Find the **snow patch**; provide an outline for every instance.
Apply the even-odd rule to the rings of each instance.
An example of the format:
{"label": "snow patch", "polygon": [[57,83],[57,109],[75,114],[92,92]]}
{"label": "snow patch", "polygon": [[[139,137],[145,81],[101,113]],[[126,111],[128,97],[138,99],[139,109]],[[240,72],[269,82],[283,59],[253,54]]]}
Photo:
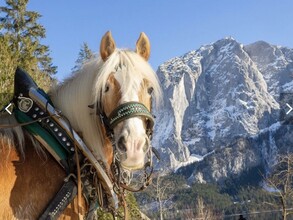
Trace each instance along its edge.
{"label": "snow patch", "polygon": [[190,164],[201,161],[207,156],[208,156],[214,153],[215,152],[214,150],[202,156],[201,155],[193,154],[190,155],[187,161],[181,162],[177,162],[176,167],[175,165],[174,171],[176,172],[179,168],[184,167]]}

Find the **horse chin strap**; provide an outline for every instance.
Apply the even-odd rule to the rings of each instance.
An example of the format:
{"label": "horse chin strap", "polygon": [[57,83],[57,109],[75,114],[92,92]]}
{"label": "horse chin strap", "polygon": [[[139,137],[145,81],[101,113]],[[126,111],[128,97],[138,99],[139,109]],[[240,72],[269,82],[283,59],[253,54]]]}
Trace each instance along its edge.
{"label": "horse chin strap", "polygon": [[140,117],[146,120],[146,133],[150,141],[151,140],[153,131],[154,121],[154,117],[149,111],[146,106],[141,103],[137,102],[128,102],[120,105],[112,111],[108,118],[104,112],[97,112],[100,116],[101,120],[104,125],[108,137],[111,141],[113,146],[113,152],[114,154],[111,169],[114,179],[114,184],[117,189],[113,189],[117,192],[122,188],[133,192],[137,192],[142,190],[146,188],[151,182],[151,178],[153,171],[153,162],[152,158],[154,153],[158,160],[160,159],[159,154],[151,145],[149,149],[147,153],[146,152],[145,164],[143,168],[138,170],[133,170],[123,166],[119,158],[121,155],[117,149],[115,143],[113,130],[116,125],[125,120],[134,117]]}

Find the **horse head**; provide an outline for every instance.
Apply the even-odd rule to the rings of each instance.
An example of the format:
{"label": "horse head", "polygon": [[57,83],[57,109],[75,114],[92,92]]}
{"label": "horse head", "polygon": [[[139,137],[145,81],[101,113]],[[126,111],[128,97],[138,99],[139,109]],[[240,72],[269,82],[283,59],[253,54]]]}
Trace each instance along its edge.
{"label": "horse head", "polygon": [[55,106],[67,117],[75,131],[81,134],[83,140],[97,159],[102,160],[108,169],[114,165],[129,173],[136,171],[143,170],[147,167],[151,167],[152,148],[150,143],[154,121],[153,117],[151,113],[153,102],[158,107],[161,99],[161,88],[156,74],[147,61],[150,55],[150,45],[148,37],[142,32],[137,42],[135,51],[124,49],[118,49],[109,31],[101,38],[100,49],[100,56],[88,62],[70,78],[60,85],[51,91],[50,95]]}
{"label": "horse head", "polygon": [[104,62],[105,67],[114,64],[115,68],[107,74],[106,78],[101,78],[98,82],[100,89],[100,100],[97,107],[99,113],[103,119],[105,126],[105,132],[110,134],[114,148],[114,159],[118,161],[123,168],[130,170],[135,170],[142,169],[145,165],[147,161],[147,156],[150,151],[150,140],[154,122],[151,114],[152,106],[152,97],[155,87],[158,91],[158,86],[156,78],[153,72],[147,62],[150,55],[150,43],[148,37],[142,32],[136,44],[136,51],[120,50],[116,48],[114,40],[108,31],[102,38],[100,46],[100,53],[101,57]]}

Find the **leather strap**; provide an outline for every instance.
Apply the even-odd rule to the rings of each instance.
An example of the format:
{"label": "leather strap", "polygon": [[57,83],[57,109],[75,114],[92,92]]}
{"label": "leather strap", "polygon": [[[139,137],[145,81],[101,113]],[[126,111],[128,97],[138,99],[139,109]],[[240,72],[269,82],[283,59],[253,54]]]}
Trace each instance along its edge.
{"label": "leather strap", "polygon": [[63,185],[59,191],[51,201],[44,212],[43,213],[40,217],[39,220],[56,220],[65,209],[73,200],[77,194],[77,187],[75,181],[71,178],[67,180],[69,181],[64,181]]}
{"label": "leather strap", "polygon": [[129,118],[135,117],[142,116],[146,118],[150,121],[150,128],[152,129],[154,124],[154,120],[152,115],[147,108],[142,103],[136,102],[128,102],[120,105],[115,109],[113,111],[108,118],[109,122],[108,122],[111,129],[112,129],[120,122],[125,120]]}

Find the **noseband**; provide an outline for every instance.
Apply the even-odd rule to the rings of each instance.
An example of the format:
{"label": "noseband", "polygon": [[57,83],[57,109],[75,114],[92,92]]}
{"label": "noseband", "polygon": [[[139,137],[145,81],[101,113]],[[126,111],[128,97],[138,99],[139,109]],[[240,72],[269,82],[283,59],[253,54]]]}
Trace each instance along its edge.
{"label": "noseband", "polygon": [[152,135],[154,123],[154,118],[152,114],[149,111],[146,106],[141,103],[137,102],[128,102],[120,105],[115,109],[114,109],[108,118],[104,112],[100,113],[100,118],[101,116],[102,121],[106,126],[107,132],[113,132],[114,127],[115,127],[121,122],[130,118],[137,117],[141,117],[146,119],[146,133],[149,137]]}
{"label": "noseband", "polygon": [[150,183],[153,171],[152,152],[159,159],[158,153],[151,145],[146,154],[147,159],[143,169],[139,170],[133,171],[121,166],[121,162],[119,159],[119,152],[116,148],[113,129],[120,123],[130,118],[139,117],[146,121],[146,134],[151,141],[153,131],[154,123],[154,118],[153,116],[146,106],[139,102],[128,102],[120,105],[109,114],[108,118],[104,112],[105,111],[97,112],[100,116],[101,120],[105,127],[108,138],[111,140],[114,154],[111,169],[116,183],[118,188],[121,187],[133,192],[140,191],[147,187]]}

